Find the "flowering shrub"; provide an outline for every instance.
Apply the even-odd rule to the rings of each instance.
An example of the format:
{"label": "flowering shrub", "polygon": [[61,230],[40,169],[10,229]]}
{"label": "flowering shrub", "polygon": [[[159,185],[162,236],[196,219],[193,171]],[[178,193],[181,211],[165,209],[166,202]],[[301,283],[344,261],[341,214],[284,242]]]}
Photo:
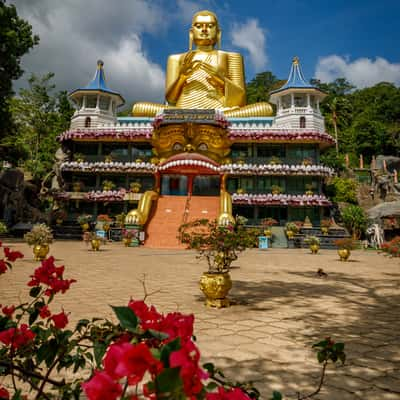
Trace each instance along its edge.
{"label": "flowering shrub", "polygon": [[384,242],[381,246],[381,250],[386,253],[394,257],[400,257],[400,236],[397,236],[388,242]]}
{"label": "flowering shrub", "polygon": [[39,224],[35,224],[29,232],[24,235],[24,240],[30,245],[39,245],[48,244],[52,243],[53,239],[53,235],[50,228],[46,225],[46,224],[43,223]]}
{"label": "flowering shrub", "polygon": [[233,225],[219,226],[216,220],[210,221],[206,219],[199,219],[180,225],[178,238],[191,249],[197,250],[199,254],[197,258],[206,258],[209,268],[209,272],[222,272],[228,270],[232,262],[237,259],[237,254],[248,248],[254,247],[257,242],[258,230],[249,230],[244,227],[245,220],[243,217],[237,216]]}
{"label": "flowering shrub", "polygon": [[272,218],[266,218],[261,221],[261,226],[264,227],[270,227],[277,224],[279,223],[274,219]]}
{"label": "flowering shrub", "polygon": [[304,240],[305,243],[311,246],[312,245],[320,245],[320,240],[317,236],[309,235],[310,236],[306,236],[306,238]]}
{"label": "flowering shrub", "polygon": [[334,241],[334,244],[340,249],[352,250],[354,247],[354,243],[352,239],[350,238],[345,238],[341,239],[338,239]]}

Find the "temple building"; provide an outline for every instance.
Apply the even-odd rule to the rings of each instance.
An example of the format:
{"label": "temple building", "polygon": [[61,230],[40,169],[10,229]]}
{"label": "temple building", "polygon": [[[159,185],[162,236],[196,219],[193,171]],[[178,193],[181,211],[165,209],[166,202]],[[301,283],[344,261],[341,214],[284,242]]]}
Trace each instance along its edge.
{"label": "temple building", "polygon": [[[195,218],[217,218],[220,224],[226,224],[236,215],[246,216],[249,225],[258,225],[262,219],[269,217],[276,219],[281,227],[288,221],[307,219],[318,226],[322,218],[329,215],[330,200],[323,193],[324,180],[334,172],[320,163],[320,151],[334,144],[334,139],[326,132],[319,106],[326,94],[305,81],[298,58],[294,57],[287,81],[283,86],[271,93],[270,100],[276,107],[276,115],[272,116],[272,107],[269,103],[245,104],[242,97],[245,93],[244,74],[240,68],[231,73],[241,59],[237,53],[227,53],[214,49],[219,31],[215,14],[208,12],[195,14],[190,32],[198,49],[190,52],[192,65],[176,69],[177,63],[187,63],[186,53],[169,57],[167,69],[167,98],[170,104],[136,103],[131,117],[117,117],[116,109],[124,103],[123,96],[107,87],[103,62],[99,61],[93,80],[85,87],[73,91],[70,96],[76,107],[69,130],[59,135],[63,156],[58,166],[60,189],[54,194],[72,222],[79,214],[107,214],[112,217],[127,212],[126,223],[138,225],[143,230],[144,245],[156,247],[175,247],[177,228],[182,223]],[[207,89],[204,93],[199,92],[205,81],[213,83],[218,90]],[[201,101],[210,92],[214,93],[211,106]],[[195,30],[203,29],[211,39],[207,42]],[[233,65],[226,71],[219,72],[230,61]],[[222,67],[217,62],[222,57],[227,57]],[[190,109],[179,107],[180,103],[192,105]],[[221,52],[220,58],[211,58],[215,52]],[[196,106],[196,98],[201,102]]]}

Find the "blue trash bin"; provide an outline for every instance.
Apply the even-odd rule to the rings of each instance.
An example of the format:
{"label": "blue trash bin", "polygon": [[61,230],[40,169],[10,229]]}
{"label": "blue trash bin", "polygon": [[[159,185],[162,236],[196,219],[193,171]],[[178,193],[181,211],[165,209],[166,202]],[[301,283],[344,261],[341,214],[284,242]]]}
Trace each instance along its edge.
{"label": "blue trash bin", "polygon": [[259,249],[268,249],[268,237],[264,236],[260,236],[259,238],[258,236],[259,244]]}

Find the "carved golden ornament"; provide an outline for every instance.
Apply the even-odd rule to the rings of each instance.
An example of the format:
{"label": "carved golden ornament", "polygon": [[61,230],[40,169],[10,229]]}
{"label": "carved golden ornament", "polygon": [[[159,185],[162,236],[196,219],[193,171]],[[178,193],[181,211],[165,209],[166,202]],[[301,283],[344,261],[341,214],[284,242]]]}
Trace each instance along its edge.
{"label": "carved golden ornament", "polygon": [[310,248],[312,254],[317,254],[319,250],[320,246],[317,244],[312,244],[308,247]]}
{"label": "carved golden ornament", "polygon": [[329,228],[327,227],[321,227],[321,231],[323,235],[328,235],[329,233]]}
{"label": "carved golden ornament", "polygon": [[226,297],[232,287],[232,282],[229,273],[225,272],[226,273],[203,273],[203,274],[200,280],[200,288],[206,297],[206,306],[220,308],[230,306],[229,301]]}
{"label": "carved golden ornament", "polygon": [[270,229],[266,229],[265,231],[264,229],[264,236],[270,238],[272,237],[272,231]]}
{"label": "carved golden ornament", "polygon": [[350,250],[346,249],[338,249],[338,254],[340,258],[340,261],[347,261],[351,253]]}
{"label": "carved golden ornament", "polygon": [[88,223],[85,223],[81,224],[81,227],[84,232],[88,230],[89,230],[89,225]]}
{"label": "carved golden ornament", "polygon": [[[153,116],[165,109],[221,109],[227,117],[245,117],[270,116],[273,112],[271,105],[267,102],[246,105],[245,77],[243,57],[238,53],[228,52],[215,49],[221,38],[221,31],[215,14],[207,10],[198,12],[194,15],[189,35],[189,52],[171,55],[168,59],[166,71],[166,91],[165,96],[169,105],[145,102],[135,104],[132,110],[133,116]],[[192,43],[196,44],[196,50],[191,50]]]}
{"label": "carved golden ornament", "polygon": [[47,244],[39,244],[33,246],[33,252],[35,261],[40,261],[44,260],[49,252],[49,245]]}
{"label": "carved golden ornament", "polygon": [[202,154],[220,163],[230,152],[230,147],[231,143],[227,136],[227,130],[217,126],[209,124],[196,124],[188,122],[189,123],[172,124],[161,126],[154,130],[152,140],[152,144],[157,154],[163,159],[167,159],[173,155],[185,152],[194,152]]}

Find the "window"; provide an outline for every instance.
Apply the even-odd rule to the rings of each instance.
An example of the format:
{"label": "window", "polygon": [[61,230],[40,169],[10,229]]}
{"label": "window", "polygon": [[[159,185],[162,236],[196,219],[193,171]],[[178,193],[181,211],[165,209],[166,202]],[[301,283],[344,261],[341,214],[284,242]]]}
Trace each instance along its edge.
{"label": "window", "polygon": [[100,99],[99,105],[101,110],[108,110],[110,102],[110,98],[108,97],[101,96]]}
{"label": "window", "polygon": [[86,107],[89,108],[96,108],[97,102],[97,96],[87,96],[86,101]]}
{"label": "window", "polygon": [[85,127],[87,128],[91,126],[91,119],[90,117],[86,117],[85,122]]}
{"label": "window", "polygon": [[301,128],[306,128],[306,118],[303,116],[301,116],[299,120],[300,129]]}

